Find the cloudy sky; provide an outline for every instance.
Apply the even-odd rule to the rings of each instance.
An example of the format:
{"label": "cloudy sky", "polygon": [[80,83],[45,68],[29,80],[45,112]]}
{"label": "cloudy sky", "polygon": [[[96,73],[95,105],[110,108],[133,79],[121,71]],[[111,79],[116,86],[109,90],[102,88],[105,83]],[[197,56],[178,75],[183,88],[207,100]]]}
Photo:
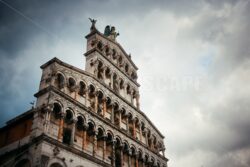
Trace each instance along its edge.
{"label": "cloudy sky", "polygon": [[250,0],[193,0],[189,1],[183,0],[138,0],[134,1],[110,0],[41,1],[35,0],[0,0],[0,84],[1,88],[0,95],[0,101],[1,111],[0,124],[3,125],[5,121],[27,110],[31,107],[29,103],[35,100],[33,94],[37,92],[41,75],[40,65],[54,57],[80,68],[84,69],[85,59],[83,54],[86,50],[86,44],[85,35],[89,33],[90,24],[88,17],[97,19],[97,28],[102,32],[107,24],[115,25],[120,34],[117,40],[124,47],[127,52],[132,54],[132,59],[139,68],[138,73],[139,77],[141,98],[141,108],[162,132],[165,136],[166,151],[170,167],[250,167],[250,35]]}

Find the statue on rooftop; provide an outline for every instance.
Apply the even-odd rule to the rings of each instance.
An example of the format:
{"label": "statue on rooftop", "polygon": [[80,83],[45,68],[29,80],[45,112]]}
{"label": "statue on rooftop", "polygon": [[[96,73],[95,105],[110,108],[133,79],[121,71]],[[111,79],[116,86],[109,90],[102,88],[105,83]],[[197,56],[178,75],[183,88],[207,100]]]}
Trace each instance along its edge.
{"label": "statue on rooftop", "polygon": [[111,30],[109,25],[108,24],[105,28],[104,33],[104,35],[108,37],[110,34]]}
{"label": "statue on rooftop", "polygon": [[97,21],[97,20],[90,18],[89,19],[92,24],[90,29],[92,32],[95,28],[96,30],[95,25]]}

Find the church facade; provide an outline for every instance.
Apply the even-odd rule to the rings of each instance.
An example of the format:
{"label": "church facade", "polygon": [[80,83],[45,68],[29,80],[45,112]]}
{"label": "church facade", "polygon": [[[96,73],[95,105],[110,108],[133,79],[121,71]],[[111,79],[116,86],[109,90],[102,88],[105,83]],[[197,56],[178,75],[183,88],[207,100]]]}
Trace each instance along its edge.
{"label": "church facade", "polygon": [[5,126],[0,129],[0,166],[11,167],[29,167],[33,166],[42,167],[150,167],[167,167],[168,160],[165,156],[165,152],[164,137],[145,114],[140,110],[139,95],[139,85],[137,82],[137,67],[133,62],[130,55],[127,54],[120,44],[116,42],[116,38],[119,34],[115,32],[115,27],[106,26],[104,33],[99,32],[95,26],[96,20],[90,19],[92,23],[89,34],[86,37],[87,41],[86,62],[85,70],[80,69],[54,58],[41,66],[42,74],[39,90],[35,95],[37,99],[35,107],[7,122]]}

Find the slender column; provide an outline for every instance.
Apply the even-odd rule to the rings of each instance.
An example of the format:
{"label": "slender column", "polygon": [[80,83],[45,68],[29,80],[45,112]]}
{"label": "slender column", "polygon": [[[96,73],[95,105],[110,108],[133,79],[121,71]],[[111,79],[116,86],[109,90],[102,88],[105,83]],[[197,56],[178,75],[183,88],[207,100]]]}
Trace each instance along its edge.
{"label": "slender column", "polygon": [[115,167],[115,157],[116,159],[115,154],[115,148],[116,142],[115,139],[112,143],[112,167]]}
{"label": "slender column", "polygon": [[146,131],[145,134],[146,145],[149,146],[148,143],[148,131]]}
{"label": "slender column", "polygon": [[111,76],[111,87],[113,90],[113,74],[115,73],[112,73]]}
{"label": "slender column", "polygon": [[129,95],[130,95],[130,99],[132,106],[133,104],[133,95],[132,90]]}
{"label": "slender column", "polygon": [[105,161],[106,153],[106,141],[107,137],[105,136],[104,135],[103,142],[103,161]]}
{"label": "slender column", "polygon": [[140,138],[141,143],[142,141],[142,135],[141,124],[139,124],[139,128]]}
{"label": "slender column", "polygon": [[136,103],[137,109],[140,109],[140,105],[139,100],[140,96],[139,93],[137,93],[136,98]]}
{"label": "slender column", "polygon": [[133,120],[133,137],[136,138],[136,131],[135,124],[135,120]]}
{"label": "slender column", "polygon": [[98,106],[98,95],[96,93],[95,98],[95,107],[94,112],[96,112],[97,114]]}
{"label": "slender column", "polygon": [[129,124],[128,117],[127,115],[126,120],[127,132],[128,134],[129,132]]}
{"label": "slender column", "polygon": [[112,103],[111,110],[111,123],[114,124],[114,105]]}
{"label": "slender column", "polygon": [[97,155],[96,154],[97,148],[97,137],[98,133],[97,130],[94,134],[94,138],[93,147],[93,156]]}
{"label": "slender column", "polygon": [[63,133],[64,119],[64,113],[61,113],[60,118],[59,126],[58,135],[58,140],[61,141],[62,141]]}
{"label": "slender column", "polygon": [[71,144],[74,144],[75,134],[75,127],[77,120],[75,119],[73,119],[72,129],[71,140]]}
{"label": "slender column", "polygon": [[85,150],[86,146],[86,135],[88,127],[87,123],[85,126],[84,124],[84,128],[82,132],[82,150]]}
{"label": "slender column", "polygon": [[121,111],[117,111],[119,112],[119,128],[121,128],[121,117],[122,115]]}
{"label": "slender column", "polygon": [[131,167],[131,158],[132,154],[131,150],[129,150],[128,155],[128,167]]}
{"label": "slender column", "polygon": [[49,124],[50,126],[50,121],[51,113],[52,111],[50,106],[48,106],[44,108],[46,115],[45,113],[44,127],[44,133],[47,133],[48,132]]}
{"label": "slender column", "polygon": [[107,110],[107,106],[106,103],[107,99],[105,97],[103,100],[103,113],[102,114],[105,119],[105,114]]}

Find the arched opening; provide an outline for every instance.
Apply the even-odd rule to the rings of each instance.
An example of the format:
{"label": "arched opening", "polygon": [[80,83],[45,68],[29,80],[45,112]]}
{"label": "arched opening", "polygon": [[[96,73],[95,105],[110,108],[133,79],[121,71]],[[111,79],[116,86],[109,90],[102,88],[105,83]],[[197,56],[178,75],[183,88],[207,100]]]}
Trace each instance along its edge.
{"label": "arched opening", "polygon": [[127,131],[127,118],[126,111],[123,107],[121,110],[121,129],[125,131],[126,133]]}
{"label": "arched opening", "polygon": [[111,120],[112,109],[112,105],[111,100],[108,96],[106,99],[106,106],[107,110],[106,108],[105,118],[106,118],[110,120]]}
{"label": "arched opening", "polygon": [[109,67],[106,67],[105,72],[105,82],[111,89],[111,71]]}
{"label": "arched opening", "polygon": [[135,138],[138,140],[140,140],[141,136],[140,138],[140,125],[139,120],[136,116],[134,122],[135,120]]}
{"label": "arched opening", "polygon": [[88,125],[87,133],[86,138],[86,151],[90,153],[88,154],[92,154],[93,152],[94,146],[94,142],[95,128],[94,124],[91,122],[89,122]]}
{"label": "arched opening", "polygon": [[137,97],[137,94],[135,90],[133,90],[132,95],[132,103],[135,107],[136,105],[137,100],[136,102],[137,98],[136,100]]}
{"label": "arched opening", "polygon": [[116,102],[114,105],[114,125],[118,127],[120,127],[120,119],[119,106]]}
{"label": "arched opening", "polygon": [[105,71],[105,74],[106,78],[110,78],[111,74],[110,68],[108,66]]}
{"label": "arched opening", "polygon": [[125,80],[121,79],[120,80],[119,86],[120,94],[123,94],[124,90],[124,81]]}
{"label": "arched opening", "polygon": [[131,157],[131,167],[136,167],[136,151],[134,147],[131,147],[131,154],[132,152]]}
{"label": "arched opening", "polygon": [[157,141],[155,136],[153,136],[153,151],[157,153],[158,153],[158,148]]}
{"label": "arched opening", "polygon": [[151,136],[151,132],[152,131],[148,130],[147,135],[147,141],[148,139],[147,143],[150,150],[151,149],[152,143]]}
{"label": "arched opening", "polygon": [[121,161],[121,150],[122,149],[121,145],[122,147],[121,142],[119,138],[116,138],[115,153],[115,166],[117,167],[121,167],[122,166]]}
{"label": "arched opening", "polygon": [[89,97],[90,107],[92,110],[93,112],[95,108],[95,88],[92,84],[90,85],[89,86],[88,90],[89,94],[88,92],[89,96],[88,94]]}
{"label": "arched opening", "polygon": [[82,81],[80,81],[79,84],[79,90],[78,94],[81,96],[85,96],[86,90],[86,84]]}
{"label": "arched opening", "polygon": [[104,151],[104,147],[105,137],[104,132],[102,128],[98,128],[97,132],[98,130],[97,137],[97,148],[96,155],[101,159],[102,159],[104,154],[103,155]]}
{"label": "arched opening", "polygon": [[112,134],[108,132],[107,134],[106,143],[106,153],[105,160],[109,162],[109,164],[111,164],[112,158],[112,151],[113,139],[113,135]]}
{"label": "arched opening", "polygon": [[60,73],[59,72],[56,76],[56,85],[59,89],[63,88],[65,84],[65,80],[64,76]]}
{"label": "arched opening", "polygon": [[143,122],[141,122],[141,129],[142,137],[141,141],[145,144],[146,144],[146,132],[145,123]]}
{"label": "arched opening", "polygon": [[72,144],[70,143],[74,141],[71,141],[71,138],[73,134],[72,135],[72,130],[73,126],[72,128],[73,124],[72,126],[73,120],[73,115],[72,111],[68,109],[67,111],[66,109],[64,120],[65,124],[64,122],[63,135],[63,143],[65,144],[69,144],[67,145]]}
{"label": "arched opening", "polygon": [[75,127],[75,136],[76,142],[80,145],[81,145],[83,140],[83,137],[84,133],[83,135],[84,129],[84,118],[82,116],[78,116],[77,119],[77,121]]}
{"label": "arched opening", "polygon": [[115,72],[113,75],[113,90],[116,92],[118,92],[118,82],[117,75]]}
{"label": "arched opening", "polygon": [[68,79],[68,86],[70,91],[74,91],[76,87],[76,83],[74,79],[71,77]]}
{"label": "arched opening", "polygon": [[128,131],[130,136],[133,136],[134,129],[133,128],[133,117],[131,113],[129,113],[128,116],[128,129],[129,127]]}
{"label": "arched opening", "polygon": [[103,103],[104,96],[103,93],[100,91],[98,91],[97,95],[98,103],[97,101],[98,104],[97,109],[97,113],[101,115],[103,115],[103,110],[104,110],[103,106],[104,108]]}
{"label": "arched opening", "polygon": [[24,159],[20,161],[14,166],[17,167],[31,167],[31,164],[29,160],[28,159]]}
{"label": "arched opening", "polygon": [[126,88],[126,91],[129,96],[131,92],[131,91],[129,83]]}
{"label": "arched opening", "polygon": [[129,146],[127,142],[124,142],[123,151],[123,161],[124,167],[129,167]]}
{"label": "arched opening", "polygon": [[103,74],[104,70],[103,66],[104,66],[102,62],[100,61],[98,62],[97,71],[97,78],[101,80],[103,80]]}
{"label": "arched opening", "polygon": [[54,103],[53,105],[53,109],[52,114],[51,121],[53,121],[57,122],[58,119],[60,119],[62,111],[62,108],[60,104],[58,103]]}

